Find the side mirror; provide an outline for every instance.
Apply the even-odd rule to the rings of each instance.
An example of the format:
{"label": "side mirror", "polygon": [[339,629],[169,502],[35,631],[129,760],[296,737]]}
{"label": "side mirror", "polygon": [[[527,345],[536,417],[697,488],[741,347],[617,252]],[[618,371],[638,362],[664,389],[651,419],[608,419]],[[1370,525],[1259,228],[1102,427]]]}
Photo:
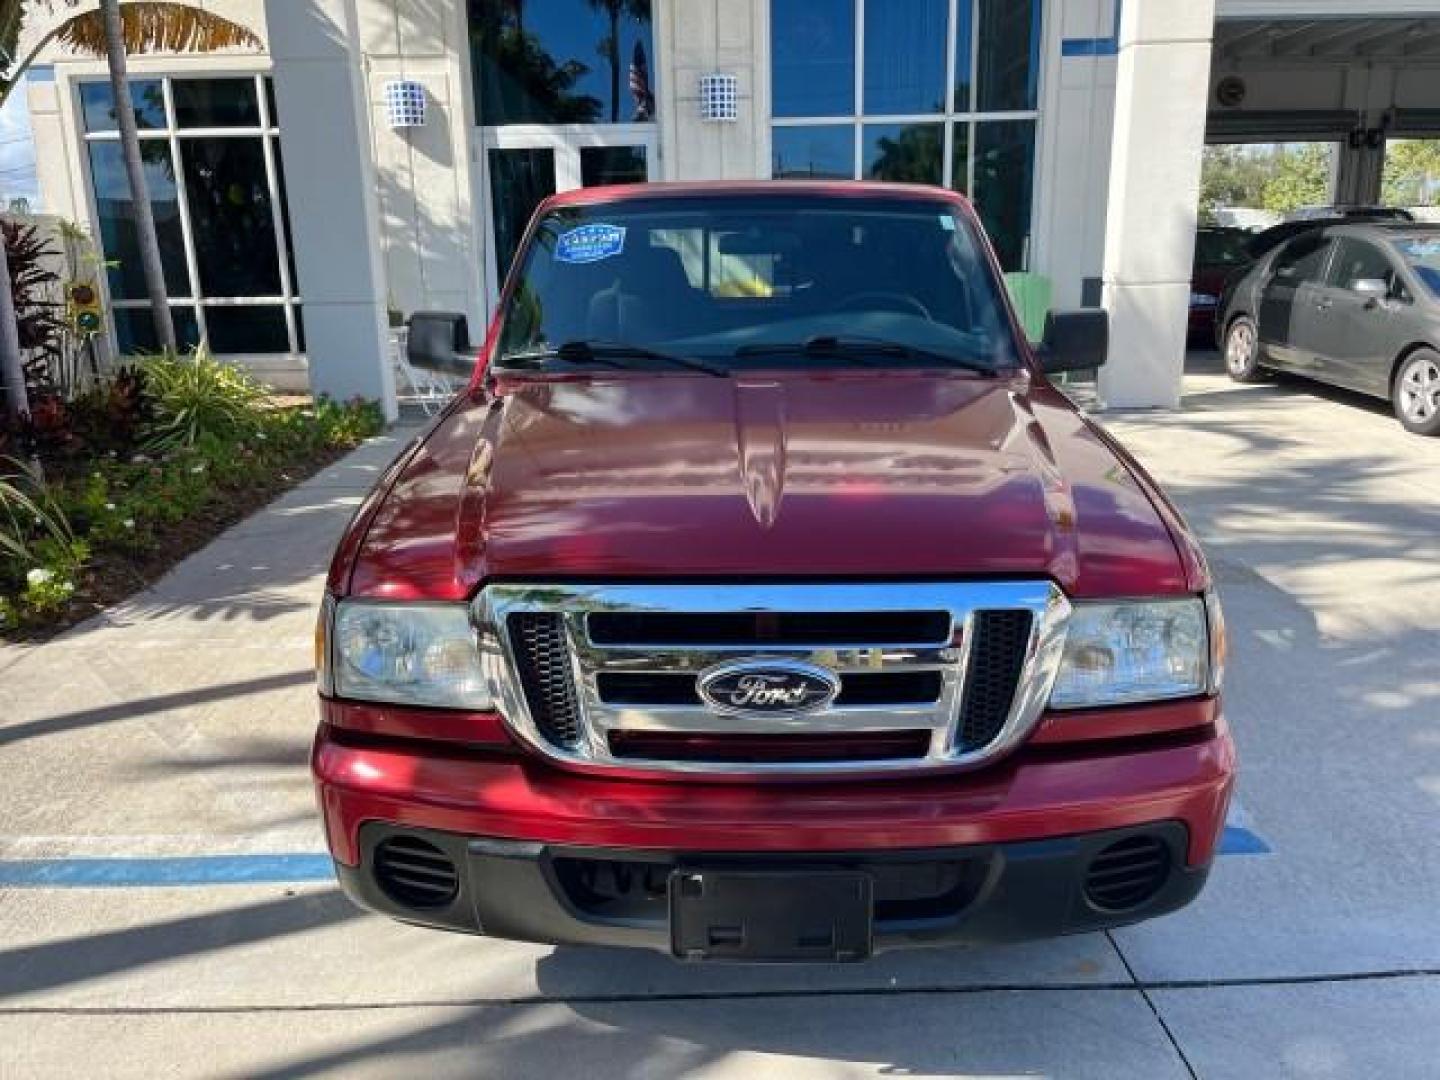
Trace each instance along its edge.
{"label": "side mirror", "polygon": [[476,360],[469,338],[468,322],[464,313],[428,311],[417,311],[409,319],[406,346],[406,359],[411,367],[445,376],[469,377],[473,372]]}
{"label": "side mirror", "polygon": [[1035,351],[1044,371],[1049,374],[1098,368],[1106,362],[1108,347],[1108,313],[1101,308],[1061,311],[1051,311],[1047,316],[1043,340]]}
{"label": "side mirror", "polygon": [[1356,278],[1349,283],[1349,289],[1359,295],[1371,299],[1379,300],[1387,298],[1391,292],[1386,281],[1380,278]]}

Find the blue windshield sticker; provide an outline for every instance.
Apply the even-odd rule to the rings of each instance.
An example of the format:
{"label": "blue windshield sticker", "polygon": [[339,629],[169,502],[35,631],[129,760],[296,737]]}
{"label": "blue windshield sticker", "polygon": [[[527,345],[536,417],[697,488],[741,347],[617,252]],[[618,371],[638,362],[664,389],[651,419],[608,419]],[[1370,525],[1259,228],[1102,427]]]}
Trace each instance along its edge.
{"label": "blue windshield sticker", "polygon": [[602,223],[582,225],[564,233],[557,240],[554,257],[559,262],[576,264],[591,263],[615,256],[623,251],[626,228]]}
{"label": "blue windshield sticker", "polygon": [[953,232],[955,229],[955,223],[953,217],[948,213],[940,213],[939,219],[942,229],[948,232]]}

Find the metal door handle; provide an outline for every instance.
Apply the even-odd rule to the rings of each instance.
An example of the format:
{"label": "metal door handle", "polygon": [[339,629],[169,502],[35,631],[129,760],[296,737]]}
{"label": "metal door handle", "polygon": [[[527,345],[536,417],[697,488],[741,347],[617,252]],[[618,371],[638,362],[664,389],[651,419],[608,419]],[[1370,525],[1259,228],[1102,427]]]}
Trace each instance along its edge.
{"label": "metal door handle", "polygon": [[1318,300],[1315,305],[1316,309],[1322,311],[1330,309],[1333,305],[1333,301],[1326,299]]}

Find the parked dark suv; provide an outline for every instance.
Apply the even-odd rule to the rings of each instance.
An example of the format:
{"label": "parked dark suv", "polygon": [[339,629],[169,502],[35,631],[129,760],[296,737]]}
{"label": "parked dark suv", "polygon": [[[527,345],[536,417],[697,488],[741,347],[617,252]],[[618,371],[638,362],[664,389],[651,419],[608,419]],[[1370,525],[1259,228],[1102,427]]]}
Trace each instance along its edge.
{"label": "parked dark suv", "polygon": [[1440,225],[1399,222],[1333,225],[1301,233],[1260,260],[1227,292],[1219,337],[1229,375],[1239,381],[1255,381],[1268,369],[1285,370],[1390,401],[1399,420],[1406,429],[1423,435],[1440,435]]}

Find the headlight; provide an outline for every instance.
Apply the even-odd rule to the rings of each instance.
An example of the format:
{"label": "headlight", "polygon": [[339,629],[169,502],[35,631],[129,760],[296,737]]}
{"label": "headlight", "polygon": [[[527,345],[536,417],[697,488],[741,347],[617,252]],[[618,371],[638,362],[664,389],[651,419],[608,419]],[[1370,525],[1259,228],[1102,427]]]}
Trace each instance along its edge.
{"label": "headlight", "polygon": [[1069,623],[1063,658],[1049,704],[1056,709],[1079,708],[1186,697],[1202,694],[1212,689],[1206,603],[1198,598],[1146,602],[1075,604]]}
{"label": "headlight", "polygon": [[342,601],[336,604],[330,646],[330,679],[337,697],[411,705],[486,710],[492,707],[481,668],[477,638],[466,604],[401,604],[361,601]]}

